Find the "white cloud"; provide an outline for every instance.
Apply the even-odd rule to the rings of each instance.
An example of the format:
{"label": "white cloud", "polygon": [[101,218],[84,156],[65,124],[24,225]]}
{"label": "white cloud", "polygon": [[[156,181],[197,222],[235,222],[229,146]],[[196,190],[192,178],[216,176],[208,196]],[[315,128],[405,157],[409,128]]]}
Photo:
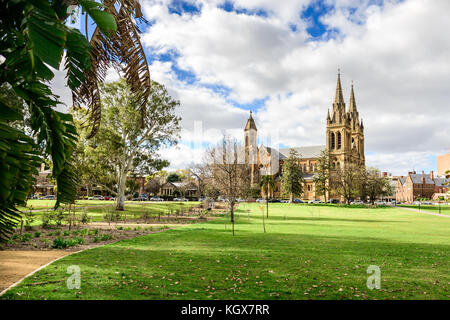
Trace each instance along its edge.
{"label": "white cloud", "polygon": [[[423,0],[386,0],[381,7],[368,0],[326,0],[334,9],[319,19],[330,30],[337,30],[330,39],[328,33],[317,41],[311,38],[305,29],[311,21],[302,21],[300,11],[313,1],[236,0],[233,5],[238,9],[247,9],[251,14],[238,14],[217,8],[224,0],[188,1],[201,9],[200,13],[179,15],[168,11],[171,0],[150,0],[142,2],[145,16],[153,23],[141,37],[148,53],[176,53],[173,60],[168,62],[155,61],[150,65],[151,77],[167,86],[171,95],[180,100],[183,131],[182,153],[164,151],[174,168],[187,165],[189,157],[197,159],[200,148],[189,150],[202,142],[215,143],[226,129],[235,129],[234,135],[240,136],[249,112],[231,103],[249,104],[256,99],[266,99],[254,115],[261,136],[278,135],[280,143],[292,146],[325,144],[325,120],[327,109],[332,107],[337,67],[341,67],[344,93],[347,102],[350,90],[350,81],[354,79],[358,109],[365,122],[367,163],[395,173],[405,173],[413,167],[431,169],[435,167],[432,156],[446,152],[450,147],[450,112],[448,106],[450,87],[450,20],[446,17],[450,9],[450,2],[446,0],[427,1]],[[71,103],[63,74],[58,73],[53,83],[56,92],[63,96],[63,101]],[[173,67],[181,68],[193,74],[197,81],[189,82],[178,79]],[[202,123],[202,135],[195,134],[194,123]],[[267,17],[252,14],[259,10],[267,12]],[[217,86],[226,88],[225,92],[218,91]],[[291,24],[297,27],[295,32],[290,29]]]}
{"label": "white cloud", "polygon": [[[236,1],[234,7],[252,12],[261,9],[268,13],[267,17],[226,12],[216,7],[217,1],[191,1],[202,9],[200,14],[170,14],[166,6],[171,1],[148,1],[144,3],[145,12],[154,23],[142,37],[145,46],[152,52],[178,52],[173,62],[180,68],[192,72],[198,80],[193,86],[178,80],[168,64],[166,70],[161,73],[157,62],[151,66],[152,76],[167,84],[182,102],[182,115],[188,128],[195,118],[205,125],[221,129],[243,127],[248,114],[226,102],[225,96],[201,86],[205,84],[221,85],[229,89],[228,99],[247,104],[255,99],[267,98],[255,116],[260,133],[278,132],[281,143],[292,146],[324,144],[326,111],[331,107],[334,93],[337,67],[341,68],[345,98],[348,102],[350,80],[354,79],[358,109],[366,127],[366,148],[368,165],[375,165],[398,172],[412,169],[411,154],[417,154],[414,159],[431,169],[436,165],[429,160],[431,155],[443,152],[450,146],[449,118],[450,48],[450,20],[445,16],[450,9],[450,2],[443,0],[430,2],[425,0],[385,1],[383,6],[374,6],[373,1],[359,0],[326,1],[335,8],[319,20],[329,28],[340,31],[335,38],[311,41],[305,29],[308,23],[300,19],[300,11],[310,1]],[[298,25],[295,33],[289,28],[290,24]]]}

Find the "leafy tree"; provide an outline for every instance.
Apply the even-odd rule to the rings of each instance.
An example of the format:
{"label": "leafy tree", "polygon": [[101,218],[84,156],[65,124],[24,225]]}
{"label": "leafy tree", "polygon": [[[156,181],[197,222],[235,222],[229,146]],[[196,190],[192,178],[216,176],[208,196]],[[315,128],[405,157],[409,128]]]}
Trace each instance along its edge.
{"label": "leafy tree", "polygon": [[331,181],[333,189],[342,197],[346,200],[347,204],[348,204],[360,195],[360,189],[362,177],[362,169],[354,164],[347,164],[342,167],[332,172]]}
{"label": "leafy tree", "polygon": [[300,196],[303,192],[303,176],[301,167],[298,161],[299,156],[297,152],[293,149],[291,149],[288,158],[284,162],[282,166],[282,174],[281,178],[282,188],[283,194],[290,197],[290,202],[292,202],[294,196]]}
{"label": "leafy tree", "polygon": [[[80,144],[86,146],[82,156],[84,166],[80,168],[86,176],[88,181],[101,186],[116,196],[116,210],[124,210],[124,206],[126,183],[131,173],[135,176],[146,176],[160,170],[168,165],[167,161],[158,158],[157,152],[162,146],[175,144],[178,140],[180,127],[179,123],[180,119],[174,113],[180,103],[169,96],[167,90],[159,83],[152,81],[152,87],[145,111],[148,116],[142,127],[140,120],[140,107],[125,80],[115,82],[102,85],[102,110],[103,116],[102,125],[95,137],[86,142],[81,140]],[[87,136],[88,132],[84,130],[83,137]]]}
{"label": "leafy tree", "polygon": [[388,178],[382,176],[379,170],[375,168],[369,168],[366,170],[362,170],[360,180],[360,195],[362,199],[367,199],[368,197],[373,205],[375,201],[378,197],[386,196],[392,193],[392,190]]}
{"label": "leafy tree", "polygon": [[[60,103],[49,87],[49,82],[54,76],[50,66],[58,70],[65,52],[65,69],[67,73],[67,83],[74,94],[75,105],[83,104],[89,107],[91,117],[97,129],[100,121],[97,84],[106,72],[106,68],[112,63],[124,71],[129,82],[133,84],[134,92],[144,89],[144,94],[140,96],[140,101],[147,99],[146,93],[149,89],[149,74],[133,17],[142,18],[138,0],[121,0],[116,7],[116,1],[106,3],[109,7],[105,10],[102,3],[86,0],[70,1],[26,0],[0,1],[0,84],[12,90],[15,99],[0,99],[0,241],[5,241],[16,224],[19,216],[16,206],[25,204],[26,198],[34,182],[34,176],[43,158],[50,158],[53,164],[53,174],[58,186],[56,209],[62,202],[71,203],[75,200],[77,181],[71,161],[71,156],[77,137],[72,116],[57,111],[53,108]],[[70,8],[80,8],[98,25],[90,42],[79,31],[66,25],[67,20],[72,18]],[[24,121],[25,115],[29,115],[29,133],[13,124]],[[115,16],[120,23],[117,29]],[[21,101],[21,105],[16,105],[15,101]],[[117,50],[112,55],[111,49]]]}
{"label": "leafy tree", "polygon": [[330,156],[328,150],[322,150],[321,154],[317,160],[317,171],[315,174],[313,179],[315,183],[315,189],[317,193],[323,195],[325,203],[327,200],[327,194],[329,190],[329,185],[331,165]]}
{"label": "leafy tree", "polygon": [[167,180],[169,182],[177,182],[181,181],[181,179],[177,173],[173,172],[168,175]]}
{"label": "leafy tree", "polygon": [[260,187],[263,191],[265,193],[266,203],[266,209],[267,219],[269,215],[268,214],[269,209],[268,202],[269,194],[269,190],[274,188],[274,181],[272,176],[270,175],[263,175],[260,180]]}

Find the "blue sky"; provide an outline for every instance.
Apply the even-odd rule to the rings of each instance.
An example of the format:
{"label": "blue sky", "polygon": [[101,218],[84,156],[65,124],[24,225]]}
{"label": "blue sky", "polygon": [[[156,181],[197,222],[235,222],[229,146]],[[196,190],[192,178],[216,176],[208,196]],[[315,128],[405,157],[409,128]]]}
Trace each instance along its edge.
{"label": "blue sky", "polygon": [[[217,140],[220,131],[233,130],[239,139],[251,109],[257,125],[260,141],[265,141],[267,136],[276,135],[280,146],[300,146],[324,144],[326,114],[332,103],[338,66],[342,72],[342,85],[347,102],[350,90],[350,82],[354,80],[357,106],[366,128],[366,155],[368,164],[399,175],[413,169],[417,171],[435,169],[436,155],[450,151],[450,115],[448,109],[450,74],[449,49],[450,35],[441,31],[450,29],[450,23],[444,13],[450,11],[450,1],[436,0],[429,4],[419,0],[355,0],[335,1],[287,0],[281,1],[257,0],[191,0],[187,1],[145,0],[141,2],[148,23],[141,37],[146,52],[152,78],[164,84],[172,95],[181,101],[182,135],[181,150],[168,150],[163,154],[170,159],[174,168],[187,166],[190,160],[199,158],[202,150],[194,150],[193,145],[204,146]],[[204,133],[200,138],[193,135],[194,123],[202,122]],[[80,19],[81,29],[84,33],[84,19]]]}

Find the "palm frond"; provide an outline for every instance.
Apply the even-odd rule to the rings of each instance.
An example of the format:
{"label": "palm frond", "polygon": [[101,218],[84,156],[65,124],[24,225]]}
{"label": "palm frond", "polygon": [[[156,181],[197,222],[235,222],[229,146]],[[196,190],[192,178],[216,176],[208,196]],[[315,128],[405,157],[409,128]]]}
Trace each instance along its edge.
{"label": "palm frond", "polygon": [[[90,41],[91,47],[91,66],[88,72],[86,72],[84,82],[77,88],[73,89],[73,99],[75,107],[79,107],[84,105],[88,107],[88,117],[85,122],[85,126],[91,126],[89,137],[93,137],[96,133],[100,125],[101,117],[101,108],[98,84],[104,81],[108,68],[113,67],[123,74],[132,91],[138,100],[137,102],[141,107],[141,123],[143,124],[146,119],[145,108],[145,104],[150,94],[150,75],[146,58],[139,36],[140,31],[135,22],[133,22],[132,17],[145,21],[142,15],[141,8],[137,0],[126,0],[116,1],[112,0],[105,3],[105,10],[114,16],[117,22],[117,31],[113,36],[105,35],[97,26]],[[120,3],[120,9],[117,11],[115,7],[116,2]]]}

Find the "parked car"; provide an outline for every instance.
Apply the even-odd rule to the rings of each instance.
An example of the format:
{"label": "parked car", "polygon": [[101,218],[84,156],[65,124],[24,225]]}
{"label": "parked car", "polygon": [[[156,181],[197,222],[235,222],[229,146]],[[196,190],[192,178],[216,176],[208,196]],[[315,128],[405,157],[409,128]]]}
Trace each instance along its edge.
{"label": "parked car", "polygon": [[373,203],[376,205],[386,205],[387,203],[385,201],[381,200],[378,200]]}
{"label": "parked car", "polygon": [[312,199],[314,200],[311,200],[307,203],[311,204],[314,204],[323,203],[321,200],[317,199]]}
{"label": "parked car", "polygon": [[305,202],[299,199],[293,199],[293,201],[291,202],[296,203],[303,203]]}
{"label": "parked car", "polygon": [[353,201],[349,204],[354,205],[360,205],[364,204],[364,202],[360,200],[357,200]]}
{"label": "parked car", "polygon": [[135,198],[132,199],[132,201],[147,201],[147,197],[146,195],[143,195],[139,196]]}
{"label": "parked car", "polygon": [[153,197],[152,197],[148,200],[153,201],[163,201],[165,200],[157,196]]}
{"label": "parked car", "polygon": [[259,198],[255,200],[257,201],[255,202],[265,202],[265,199]]}
{"label": "parked car", "polygon": [[279,199],[269,199],[268,202],[271,203],[279,203],[282,201]]}
{"label": "parked car", "polygon": [[39,199],[48,200],[56,200],[56,196],[54,195],[47,195],[42,197]]}
{"label": "parked car", "polygon": [[337,199],[331,199],[327,201],[327,203],[336,204],[340,203],[339,202],[339,200]]}
{"label": "parked car", "polygon": [[104,200],[110,200],[111,198],[111,196],[104,196]]}
{"label": "parked car", "polygon": [[206,197],[201,197],[200,196],[199,201],[205,201],[206,199]]}
{"label": "parked car", "polygon": [[104,197],[101,195],[95,195],[93,196],[88,198],[88,200],[104,200]]}

